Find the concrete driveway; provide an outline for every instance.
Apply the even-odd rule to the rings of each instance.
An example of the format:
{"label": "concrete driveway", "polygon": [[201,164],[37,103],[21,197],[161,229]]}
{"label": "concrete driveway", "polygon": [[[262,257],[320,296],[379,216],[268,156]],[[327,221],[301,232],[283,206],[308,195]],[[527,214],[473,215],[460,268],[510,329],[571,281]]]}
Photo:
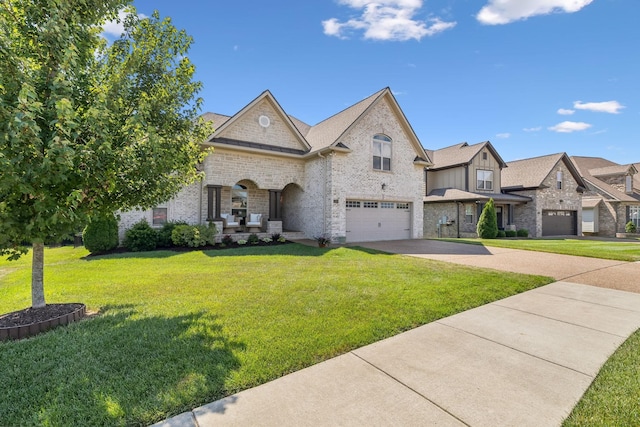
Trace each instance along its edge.
{"label": "concrete driveway", "polygon": [[640,262],[634,263],[539,252],[433,240],[398,240],[361,243],[357,246],[388,252],[472,266],[528,274],[541,275],[551,277],[559,281],[570,282],[640,293]]}

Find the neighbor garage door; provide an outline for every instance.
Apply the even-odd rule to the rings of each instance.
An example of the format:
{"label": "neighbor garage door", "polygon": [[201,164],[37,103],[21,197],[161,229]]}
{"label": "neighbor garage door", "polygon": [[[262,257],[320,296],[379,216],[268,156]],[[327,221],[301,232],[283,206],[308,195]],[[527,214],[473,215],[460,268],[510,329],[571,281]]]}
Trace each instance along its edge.
{"label": "neighbor garage door", "polygon": [[542,225],[542,235],[545,236],[568,235],[577,235],[577,211],[559,210],[543,210]]}
{"label": "neighbor garage door", "polygon": [[411,204],[400,202],[348,200],[346,210],[346,238],[347,242],[352,242],[405,239],[411,238]]}

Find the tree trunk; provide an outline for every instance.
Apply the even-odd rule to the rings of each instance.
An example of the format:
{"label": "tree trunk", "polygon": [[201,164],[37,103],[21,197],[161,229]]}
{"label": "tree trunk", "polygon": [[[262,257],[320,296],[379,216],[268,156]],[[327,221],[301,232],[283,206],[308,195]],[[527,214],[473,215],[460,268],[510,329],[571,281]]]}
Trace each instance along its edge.
{"label": "tree trunk", "polygon": [[32,282],[31,286],[32,290],[32,308],[40,308],[45,307],[46,303],[45,302],[43,277],[44,261],[44,242],[34,242],[32,248],[33,253],[32,264]]}

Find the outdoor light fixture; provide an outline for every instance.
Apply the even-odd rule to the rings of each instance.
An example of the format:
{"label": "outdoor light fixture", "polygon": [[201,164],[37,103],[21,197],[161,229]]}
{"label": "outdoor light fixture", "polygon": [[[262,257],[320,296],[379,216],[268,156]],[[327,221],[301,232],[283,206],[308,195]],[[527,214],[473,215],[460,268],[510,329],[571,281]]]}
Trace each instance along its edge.
{"label": "outdoor light fixture", "polygon": [[382,190],[386,190],[387,184],[383,183],[382,186]]}

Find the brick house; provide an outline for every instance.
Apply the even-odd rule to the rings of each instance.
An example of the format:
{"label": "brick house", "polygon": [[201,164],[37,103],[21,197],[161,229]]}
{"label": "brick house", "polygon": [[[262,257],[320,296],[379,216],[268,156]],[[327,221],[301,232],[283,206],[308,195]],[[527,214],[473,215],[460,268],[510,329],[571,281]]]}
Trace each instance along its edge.
{"label": "brick house", "polygon": [[502,191],[506,193],[528,197],[531,201],[515,206],[514,212],[516,228],[524,228],[528,230],[531,237],[566,235],[582,235],[582,197],[587,185],[571,160],[565,152],[549,155],[509,162],[502,173]]}
{"label": "brick house", "polygon": [[631,221],[640,229],[640,176],[638,172],[640,164],[629,164],[623,165],[598,157],[571,156],[572,160],[576,165],[587,186],[587,190],[582,201],[583,214],[582,227],[583,234],[607,237],[616,237],[616,233],[625,233],[625,224]]}
{"label": "brick house", "polygon": [[[385,88],[319,123],[311,126],[287,114],[269,91],[264,92],[232,116],[208,113],[202,116],[213,123],[215,131],[201,146],[214,148],[202,164],[203,178],[185,188],[171,200],[150,210],[120,213],[120,238],[124,231],[142,218],[157,228],[167,221],[182,220],[192,224],[216,223],[220,232],[225,234],[238,232],[289,233],[308,238],[323,234],[338,242],[416,238],[423,237],[423,222],[424,168],[432,163],[389,88]],[[250,219],[258,220],[258,228],[247,229]],[[229,218],[238,223],[237,227],[229,228]]]}
{"label": "brick house", "polygon": [[516,223],[515,208],[531,201],[528,196],[504,193],[502,189],[503,185],[503,170],[507,165],[489,141],[470,145],[466,142],[437,150],[427,152],[434,164],[426,169],[426,197],[424,197],[424,237],[477,237],[476,230],[477,222],[486,203],[493,198],[496,209],[499,229],[515,229]]}

